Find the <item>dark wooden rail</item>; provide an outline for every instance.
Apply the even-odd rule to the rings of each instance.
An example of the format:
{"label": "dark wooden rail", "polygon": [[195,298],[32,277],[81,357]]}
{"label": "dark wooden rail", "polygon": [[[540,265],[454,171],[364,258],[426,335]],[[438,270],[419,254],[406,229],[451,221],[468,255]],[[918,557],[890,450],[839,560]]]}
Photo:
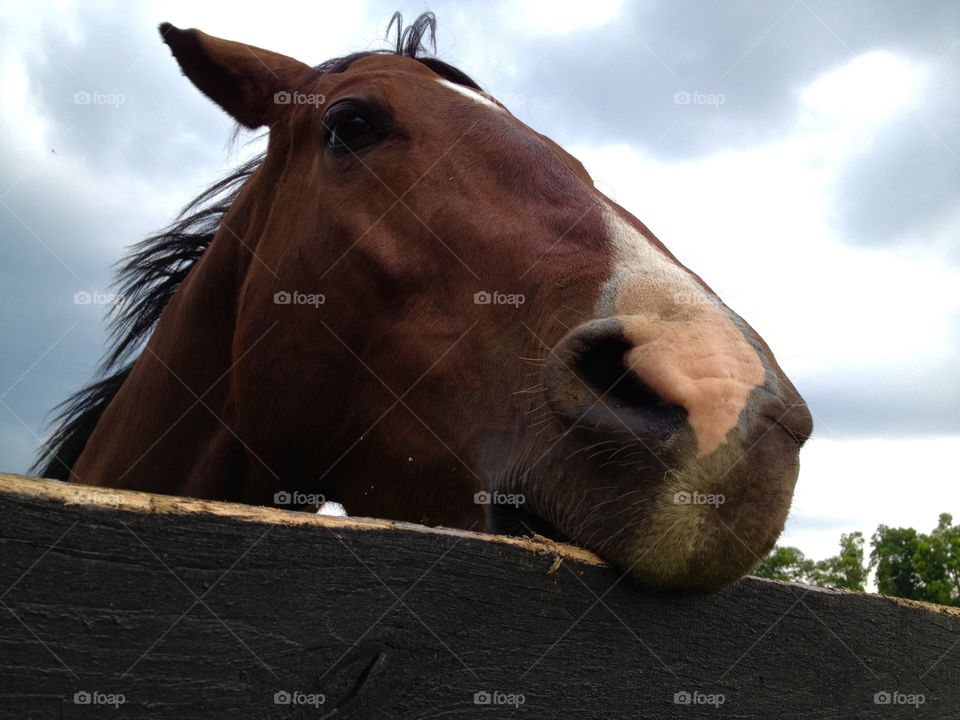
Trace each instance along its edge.
{"label": "dark wooden rail", "polygon": [[960,718],[960,613],[953,609],[749,578],[716,595],[650,594],[636,589],[591,554],[571,546],[372,520],[327,518],[285,511],[112,491],[0,474],[0,718],[267,718],[271,717],[422,718],[526,717],[539,718]]}

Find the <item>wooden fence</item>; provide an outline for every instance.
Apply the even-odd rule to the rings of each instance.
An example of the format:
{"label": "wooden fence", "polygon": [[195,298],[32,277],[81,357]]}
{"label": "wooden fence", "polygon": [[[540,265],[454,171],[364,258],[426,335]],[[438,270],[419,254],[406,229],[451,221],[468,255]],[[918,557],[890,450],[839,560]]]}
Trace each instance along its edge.
{"label": "wooden fence", "polygon": [[709,597],[638,591],[592,554],[567,545],[373,520],[320,517],[284,511],[91,488],[0,474],[0,718],[491,718],[960,718],[960,613],[955,609],[749,578]]}

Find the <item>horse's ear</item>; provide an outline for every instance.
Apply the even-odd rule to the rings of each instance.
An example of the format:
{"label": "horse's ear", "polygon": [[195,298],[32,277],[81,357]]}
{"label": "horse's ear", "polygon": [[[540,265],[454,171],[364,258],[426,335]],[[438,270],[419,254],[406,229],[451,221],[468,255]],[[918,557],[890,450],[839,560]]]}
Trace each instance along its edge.
{"label": "horse's ear", "polygon": [[194,29],[180,30],[167,22],[158,26],[162,39],[170,48],[185,75],[205,94],[247,128],[256,128],[271,123],[283,106],[276,102],[276,94],[293,91],[313,71],[308,65],[287,56],[241,43],[220,39]]}

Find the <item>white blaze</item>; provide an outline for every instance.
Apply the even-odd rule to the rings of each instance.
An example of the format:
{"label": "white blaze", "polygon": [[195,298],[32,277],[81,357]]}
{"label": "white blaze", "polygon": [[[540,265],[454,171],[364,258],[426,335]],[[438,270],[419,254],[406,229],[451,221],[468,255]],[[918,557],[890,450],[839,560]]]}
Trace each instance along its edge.
{"label": "white blaze", "polygon": [[485,94],[468,87],[454,83],[445,79],[437,79],[438,83],[477,103],[496,110],[500,112],[505,112],[502,107]]}
{"label": "white blaze", "polygon": [[598,317],[614,316],[623,324],[625,338],[631,346],[624,359],[625,365],[665,401],[686,409],[689,423],[697,436],[699,457],[710,454],[724,443],[728,432],[735,428],[751,392],[765,381],[766,373],[760,357],[720,304],[706,292],[686,270],[664,255],[651,241],[605,204],[602,211],[613,253],[614,274],[604,285],[598,308]]}

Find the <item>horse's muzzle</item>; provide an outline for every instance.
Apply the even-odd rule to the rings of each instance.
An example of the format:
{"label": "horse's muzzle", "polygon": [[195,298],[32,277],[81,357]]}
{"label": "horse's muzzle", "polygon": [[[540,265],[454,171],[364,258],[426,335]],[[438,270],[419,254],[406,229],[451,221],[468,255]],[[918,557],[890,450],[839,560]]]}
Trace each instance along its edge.
{"label": "horse's muzzle", "polygon": [[[812,433],[812,420],[806,404],[786,378],[769,376],[766,372],[746,378],[737,359],[724,363],[722,347],[703,347],[693,352],[689,346],[672,356],[673,344],[656,342],[672,331],[666,322],[657,340],[638,344],[628,339],[622,318],[606,318],[585,323],[571,330],[552,350],[543,373],[546,398],[563,424],[607,437],[637,440],[670,464],[683,462],[689,454],[704,456],[729,441],[752,442],[762,433],[775,429],[801,446]],[[695,362],[700,357],[711,358],[707,364]],[[705,367],[715,375],[706,377]]]}

